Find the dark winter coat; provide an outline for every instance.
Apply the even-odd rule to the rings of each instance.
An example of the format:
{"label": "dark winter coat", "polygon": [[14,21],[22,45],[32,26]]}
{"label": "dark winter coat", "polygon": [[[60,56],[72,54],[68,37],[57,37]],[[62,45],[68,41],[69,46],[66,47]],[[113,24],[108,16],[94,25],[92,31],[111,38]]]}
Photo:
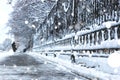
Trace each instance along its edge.
{"label": "dark winter coat", "polygon": [[15,42],[12,43],[12,48],[14,52],[17,50]]}

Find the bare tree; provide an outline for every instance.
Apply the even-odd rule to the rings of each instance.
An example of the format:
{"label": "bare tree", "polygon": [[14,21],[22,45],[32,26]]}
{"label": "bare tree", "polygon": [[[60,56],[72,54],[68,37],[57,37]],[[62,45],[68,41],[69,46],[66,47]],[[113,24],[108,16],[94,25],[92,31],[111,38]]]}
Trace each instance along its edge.
{"label": "bare tree", "polygon": [[48,14],[48,13],[53,5],[54,3],[53,1],[49,1],[47,0],[43,2],[40,0],[17,0],[16,4],[13,7],[14,11],[11,14],[11,18],[8,23],[8,27],[9,26],[12,28],[10,32],[13,34],[14,34],[15,38],[15,41],[20,45],[18,46],[22,46],[24,45],[27,49],[27,47],[31,48],[33,45],[33,40],[35,32],[38,27],[40,27],[40,25]]}

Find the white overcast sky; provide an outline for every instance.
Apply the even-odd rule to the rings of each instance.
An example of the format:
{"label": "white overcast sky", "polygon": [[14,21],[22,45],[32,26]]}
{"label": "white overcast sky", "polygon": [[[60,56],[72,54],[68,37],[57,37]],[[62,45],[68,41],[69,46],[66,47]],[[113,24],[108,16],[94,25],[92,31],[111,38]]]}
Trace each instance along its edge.
{"label": "white overcast sky", "polygon": [[9,18],[10,18],[9,15],[12,11],[12,7],[9,3],[8,5],[8,0],[0,0],[0,43],[2,43],[5,38],[8,37],[6,34],[7,33],[9,28],[7,28],[6,24]]}

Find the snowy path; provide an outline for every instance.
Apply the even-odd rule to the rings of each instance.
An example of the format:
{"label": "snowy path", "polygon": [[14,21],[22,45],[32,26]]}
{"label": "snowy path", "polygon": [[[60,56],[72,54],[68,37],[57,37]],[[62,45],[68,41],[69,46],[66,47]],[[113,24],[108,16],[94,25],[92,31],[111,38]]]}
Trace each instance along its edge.
{"label": "snowy path", "polygon": [[[83,71],[85,69],[81,70],[79,69],[79,66],[77,66],[75,64],[71,64],[71,62],[66,60],[62,60],[56,57],[56,58],[53,58],[54,57],[48,56],[46,57],[46,56],[42,55],[35,52],[36,53],[32,52],[32,53],[30,52],[30,53],[28,53],[29,55],[33,55],[34,57],[38,57],[40,59],[42,58],[42,59],[47,59],[49,62],[54,63],[55,65],[58,65],[58,67],[62,68],[62,70],[65,70],[65,71],[71,72],[77,75],[80,77],[80,79],[76,79],[76,78],[74,80],[101,80],[100,78],[94,77],[89,75],[84,75],[84,74],[81,74],[81,71],[85,72]],[[89,70],[88,73],[89,73]],[[76,69],[78,69],[76,70]],[[86,72],[86,71],[85,71]],[[91,72],[92,73],[92,72]],[[72,80],[73,80],[73,79]]]}
{"label": "snowy path", "polygon": [[[75,73],[81,76],[83,76],[90,79],[95,80],[120,80],[120,75],[118,74],[113,74],[107,73],[101,70],[98,70],[94,68],[89,68],[80,66],[83,64],[73,64],[70,62],[71,61],[65,58],[64,60],[64,58],[49,56],[42,55],[39,53],[33,52],[29,54],[33,55],[37,57],[44,58],[48,60],[58,64],[65,67]],[[93,63],[91,62],[93,60],[92,59],[89,60],[91,60],[90,62]],[[87,61],[90,59],[88,57]],[[104,62],[104,59],[102,59],[103,61],[101,62]],[[103,65],[105,64],[100,64]],[[106,68],[107,70],[107,67]]]}
{"label": "snowy path", "polygon": [[7,56],[4,56],[4,59],[2,55],[1,59],[2,58],[0,61],[0,80],[89,80],[85,78],[76,74],[75,74],[68,69],[60,65],[47,60],[40,57],[36,57],[35,55],[31,54],[32,55],[27,54],[17,55],[12,54],[8,56],[7,57],[8,53],[6,52],[1,52],[0,54],[3,54]]}

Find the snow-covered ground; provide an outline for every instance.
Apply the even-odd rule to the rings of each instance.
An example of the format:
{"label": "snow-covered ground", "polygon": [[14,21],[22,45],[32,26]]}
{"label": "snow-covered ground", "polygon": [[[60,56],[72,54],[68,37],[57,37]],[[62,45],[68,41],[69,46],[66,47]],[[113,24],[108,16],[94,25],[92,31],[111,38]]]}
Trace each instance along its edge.
{"label": "snow-covered ground", "polygon": [[70,70],[60,64],[57,64],[46,59],[40,57],[33,54],[28,55],[25,53],[15,53],[15,55],[13,51],[6,52],[2,52],[1,50],[0,55],[0,80],[89,80],[85,78],[86,77],[80,76],[74,73]]}
{"label": "snow-covered ground", "polygon": [[[120,66],[116,66],[112,66],[108,65],[109,58],[93,57],[80,57],[76,58],[76,62],[77,61],[75,64],[71,63],[70,58],[70,56],[67,56],[63,55],[65,56],[60,55],[56,57],[50,56],[41,55],[40,53],[35,52],[31,52],[28,54],[38,57],[45,58],[51,61],[55,62],[68,68],[69,69],[73,70],[73,72],[79,73],[81,75],[88,76],[86,77],[91,78],[97,80],[101,79],[104,80],[119,80],[120,78]],[[112,56],[110,59],[113,58]],[[117,64],[118,65],[117,62],[115,65]],[[112,64],[114,65],[114,63]]]}
{"label": "snow-covered ground", "polygon": [[1,60],[8,56],[13,55],[14,55],[13,50],[12,52],[12,48],[10,51],[0,51],[0,60]]}
{"label": "snow-covered ground", "polygon": [[[76,57],[76,63],[71,63],[70,56],[68,55],[57,55],[57,57],[53,57],[53,54],[46,56],[44,54],[42,55],[38,52],[25,52],[28,54],[35,57],[37,59],[44,58],[50,61],[57,63],[59,66],[60,67],[65,70],[65,69],[68,70],[68,69],[75,73],[80,74],[78,75],[82,75],[88,78],[92,78],[94,80],[100,80],[98,79],[107,80],[119,80],[120,78],[120,66],[119,62],[120,56],[118,53],[120,52],[117,52],[113,54],[109,55],[111,56],[107,55],[108,56],[109,56],[108,58],[102,57],[92,57],[92,55],[85,54],[89,56],[87,57]],[[3,51],[5,52],[1,51],[0,54],[0,60],[3,59],[8,56],[13,55],[14,55],[13,51],[11,49],[9,52]],[[104,55],[102,54],[101,54],[102,56]],[[65,67],[67,68],[64,68]]]}

